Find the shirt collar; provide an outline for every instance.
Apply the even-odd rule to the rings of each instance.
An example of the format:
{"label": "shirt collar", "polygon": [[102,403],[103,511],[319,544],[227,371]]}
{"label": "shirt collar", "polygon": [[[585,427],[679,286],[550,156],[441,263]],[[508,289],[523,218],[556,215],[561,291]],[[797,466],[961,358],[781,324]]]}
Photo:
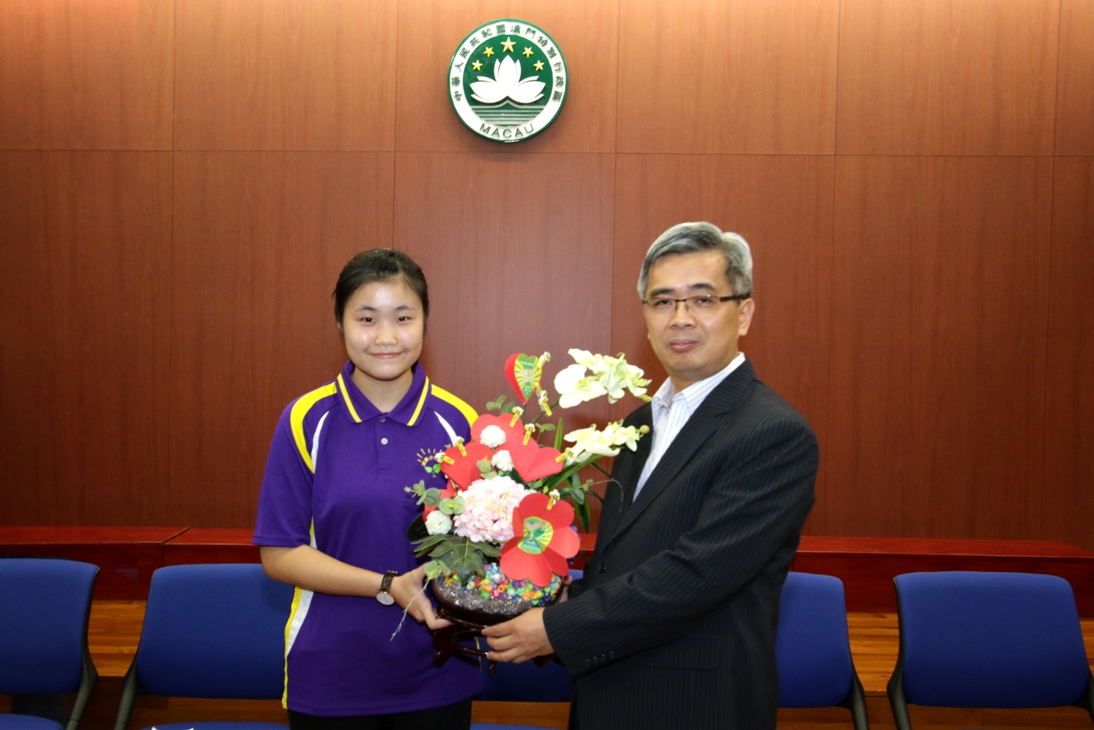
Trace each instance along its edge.
{"label": "shirt collar", "polygon": [[410,426],[414,425],[419,421],[429,389],[430,382],[421,365],[417,363],[413,366],[414,378],[408,391],[397,405],[389,413],[381,413],[359,389],[352,379],[354,368],[352,361],[347,361],[337,379],[337,384],[343,407],[352,421],[358,423],[382,416]]}
{"label": "shirt collar", "polygon": [[726,367],[713,375],[707,378],[692,384],[676,394],[671,378],[665,380],[652,399],[653,407],[671,411],[673,403],[677,401],[677,396],[681,399],[688,414],[693,413],[711,392],[727,377],[745,361],[744,352],[739,352]]}

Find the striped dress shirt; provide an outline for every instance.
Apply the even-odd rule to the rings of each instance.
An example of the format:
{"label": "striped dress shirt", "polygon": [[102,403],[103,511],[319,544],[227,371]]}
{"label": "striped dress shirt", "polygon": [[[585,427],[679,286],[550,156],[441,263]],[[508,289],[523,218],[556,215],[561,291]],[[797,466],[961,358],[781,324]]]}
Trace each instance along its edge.
{"label": "striped dress shirt", "polygon": [[715,388],[745,361],[744,353],[739,352],[735,358],[724,368],[716,374],[695,383],[675,394],[671,378],[666,380],[658,390],[651,401],[653,420],[651,450],[635,488],[634,498],[637,499],[638,495],[660,460],[692,415]]}

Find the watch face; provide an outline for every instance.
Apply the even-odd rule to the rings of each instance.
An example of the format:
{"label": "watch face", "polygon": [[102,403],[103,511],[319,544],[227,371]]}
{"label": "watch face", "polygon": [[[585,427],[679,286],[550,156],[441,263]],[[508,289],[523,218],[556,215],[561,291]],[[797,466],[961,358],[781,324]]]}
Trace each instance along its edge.
{"label": "watch face", "polygon": [[381,592],[376,595],[376,600],[383,605],[388,606],[392,606],[395,602],[393,596],[389,593],[385,592]]}

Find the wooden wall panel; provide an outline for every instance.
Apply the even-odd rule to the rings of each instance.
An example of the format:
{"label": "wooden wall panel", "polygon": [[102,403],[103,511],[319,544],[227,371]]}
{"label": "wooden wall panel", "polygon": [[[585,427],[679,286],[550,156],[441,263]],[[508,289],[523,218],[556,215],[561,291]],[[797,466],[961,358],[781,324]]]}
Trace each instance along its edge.
{"label": "wooden wall panel", "polygon": [[0,460],[5,476],[4,486],[0,488],[0,524],[22,524],[26,521],[47,521],[57,502],[53,490],[42,490],[37,470],[40,444],[36,443],[35,430],[41,419],[36,397],[41,374],[35,371],[36,358],[30,347],[36,318],[32,309],[32,291],[37,287],[32,275],[40,269],[38,261],[45,247],[47,218],[43,152],[0,152],[0,304],[0,425]]}
{"label": "wooden wall panel", "polygon": [[6,0],[0,4],[0,128],[0,149],[168,149],[171,143],[174,39],[174,0],[118,0],[109,3],[81,2],[70,0]]}
{"label": "wooden wall panel", "polygon": [[175,182],[175,254],[172,261],[173,310],[170,385],[171,418],[170,485],[167,506],[172,520],[196,527],[243,527],[252,525],[262,476],[276,420],[290,400],[334,378],[345,358],[333,317],[331,295],[339,270],[354,253],[371,247],[391,247],[393,160],[391,153],[345,153],[213,152],[177,154]]}
{"label": "wooden wall panel", "polygon": [[836,209],[829,377],[829,433],[833,436],[827,456],[828,534],[1020,539],[1057,536],[1040,534],[1041,482],[1052,160],[1032,158],[841,158],[836,161]]}
{"label": "wooden wall panel", "polygon": [[399,32],[398,99],[396,143],[398,151],[449,151],[514,152],[514,147],[484,140],[463,126],[452,109],[445,83],[450,59],[465,36],[478,25],[496,18],[515,18],[535,23],[555,39],[565,56],[572,87],[559,117],[546,132],[515,147],[521,152],[614,152],[616,109],[616,72],[618,41],[618,9],[617,4],[568,0],[535,6],[512,0],[482,0],[472,3],[438,3],[425,0],[401,0],[399,6]]}
{"label": "wooden wall panel", "polygon": [[1047,393],[1045,439],[1045,461],[1042,516],[1042,533],[1090,550],[1094,549],[1094,532],[1091,521],[1094,510],[1094,378],[1094,341],[1090,338],[1094,328],[1094,228],[1094,157],[1057,159],[1054,184],[1050,304],[1048,327]]}
{"label": "wooden wall panel", "polygon": [[6,434],[21,430],[15,437],[23,480],[4,491],[20,503],[19,517],[49,524],[114,524],[146,520],[166,479],[166,424],[169,414],[162,394],[168,355],[171,158],[167,152],[39,152],[4,155],[5,176],[25,174],[28,193],[18,191],[18,182],[4,186],[15,194],[12,203],[26,208],[8,208],[4,218],[16,219],[14,233],[27,238],[8,242],[9,247],[28,247],[16,274],[26,278],[30,286],[19,286],[15,313],[27,317],[28,327],[15,329],[22,342],[13,345],[15,372],[23,379],[9,388],[22,391],[3,404],[19,410],[5,414]]}
{"label": "wooden wall panel", "polygon": [[[608,354],[611,328],[611,253],[614,159],[603,155],[558,155],[399,153],[397,157],[395,244],[420,262],[430,283],[432,307],[424,359],[432,378],[482,411],[486,401],[511,392],[502,372],[506,357],[515,352],[552,353],[545,380],[550,385],[556,372],[573,361],[567,353],[571,347]],[[564,414],[567,430],[591,422],[605,423],[607,404],[601,399]]]}
{"label": "wooden wall panel", "polygon": [[1061,0],[1059,67],[1057,93],[1056,155],[1094,155],[1094,41],[1094,4],[1088,0]]}
{"label": "wooden wall panel", "polygon": [[725,0],[718,2],[665,3],[660,0],[629,0],[620,3],[618,151],[623,152],[739,153],[782,154],[832,154],[835,144],[836,69],[839,11],[839,0],[787,0],[783,2],[752,2],[748,0]]}
{"label": "wooden wall panel", "polygon": [[1011,155],[1050,155],[1053,149],[1059,4],[1056,0],[892,0],[843,0],[841,7],[837,152],[841,154]]}
{"label": "wooden wall panel", "polygon": [[[760,378],[786,398],[809,419],[824,447],[826,443],[829,302],[834,160],[830,157],[620,155],[617,178],[617,207],[613,269],[612,352],[624,351],[652,377],[651,392],[661,385],[666,375],[648,345],[641,306],[635,286],[644,256],[654,239],[671,225],[690,220],[709,220],[725,230],[734,230],[748,239],[754,255],[754,293],[757,307],[752,329],[739,345],[752,361]],[[633,403],[620,404],[613,411],[612,418],[621,417],[634,407]],[[823,496],[823,478],[817,483],[818,496]]]}
{"label": "wooden wall panel", "polygon": [[345,0],[179,0],[178,22],[175,148],[180,149],[269,149],[390,151],[393,147],[397,0],[376,0],[364,3]]}

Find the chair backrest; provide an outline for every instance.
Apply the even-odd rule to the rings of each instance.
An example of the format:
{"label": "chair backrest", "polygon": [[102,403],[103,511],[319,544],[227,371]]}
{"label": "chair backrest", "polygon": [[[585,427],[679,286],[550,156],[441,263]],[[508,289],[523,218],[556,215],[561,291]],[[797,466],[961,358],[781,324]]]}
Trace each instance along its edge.
{"label": "chair backrest", "polygon": [[781,707],[822,707],[838,705],[848,697],[852,687],[854,670],[849,643],[844,587],[838,577],[790,572],[782,590],[776,648]]}
{"label": "chair backrest", "polygon": [[484,661],[482,665],[483,677],[483,690],[473,699],[489,701],[530,702],[570,702],[572,692],[572,678],[568,671],[559,664],[552,661],[541,667],[537,666],[532,662],[517,664],[497,663],[493,675],[489,674],[488,663]]}
{"label": "chair backrest", "polygon": [[0,558],[0,693],[21,695],[38,694],[62,694],[77,691],[84,676],[84,664],[87,647],[87,626],[94,585],[99,568],[87,563],[51,558]]}
{"label": "chair backrest", "polygon": [[136,663],[140,683],[148,693],[170,696],[245,699],[274,699],[282,697],[284,676],[284,639],[294,588],[268,578],[260,564],[174,565],[159,569],[153,574]]}
{"label": "chair backrest", "polygon": [[1078,702],[1090,685],[1091,677],[1073,593],[1067,580],[1049,575],[960,571],[906,574],[895,577],[900,625],[900,655],[894,680],[901,679],[905,702],[931,706],[1008,708],[1065,706]]}

